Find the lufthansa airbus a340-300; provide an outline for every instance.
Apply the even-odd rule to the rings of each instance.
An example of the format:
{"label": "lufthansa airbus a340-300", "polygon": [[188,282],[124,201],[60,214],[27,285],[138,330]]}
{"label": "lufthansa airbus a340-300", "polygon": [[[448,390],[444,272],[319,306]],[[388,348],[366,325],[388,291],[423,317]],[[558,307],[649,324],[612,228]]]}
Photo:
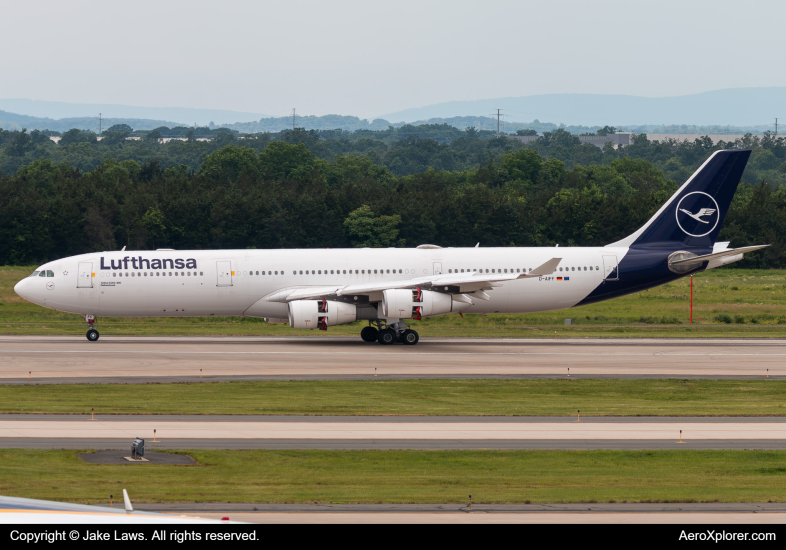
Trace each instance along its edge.
{"label": "lufthansa airbus a340-300", "polygon": [[445,248],[426,244],[413,249],[204,250],[109,251],[85,254],[49,262],[14,286],[18,295],[44,307],[83,315],[88,325],[87,338],[93,342],[100,337],[94,325],[98,316],[129,317],[242,316],[264,317],[270,323],[288,323],[292,328],[326,330],[331,326],[368,320],[360,335],[365,342],[416,344],[420,338],[405,322],[431,316],[470,313],[523,313],[570,308],[638,292],[694,273],[742,260],[743,254],[768,245],[731,249],[716,240],[751,151],[725,150],[714,153],[644,225],[628,237],[604,247],[536,248]]}

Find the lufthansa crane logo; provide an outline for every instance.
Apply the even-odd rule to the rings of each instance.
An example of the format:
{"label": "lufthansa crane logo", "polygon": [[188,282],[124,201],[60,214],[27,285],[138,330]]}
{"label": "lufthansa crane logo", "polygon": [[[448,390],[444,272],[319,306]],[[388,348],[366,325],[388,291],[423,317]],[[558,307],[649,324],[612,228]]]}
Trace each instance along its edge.
{"label": "lufthansa crane logo", "polygon": [[677,223],[681,230],[689,236],[698,237],[702,237],[707,235],[715,229],[719,220],[719,208],[717,203],[711,195],[703,192],[693,192],[685,195],[678,203],[675,214]]}

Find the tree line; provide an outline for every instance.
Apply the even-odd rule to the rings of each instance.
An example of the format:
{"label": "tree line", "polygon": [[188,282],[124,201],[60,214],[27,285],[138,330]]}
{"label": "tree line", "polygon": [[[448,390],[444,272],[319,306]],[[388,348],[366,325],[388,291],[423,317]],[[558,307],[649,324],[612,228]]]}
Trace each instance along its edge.
{"label": "tree line", "polygon": [[[207,156],[229,144],[249,147],[259,154],[270,142],[281,141],[292,144],[302,144],[318,158],[331,161],[340,156],[355,155],[368,157],[376,164],[387,167],[395,176],[414,175],[428,170],[463,171],[477,168],[492,159],[499,160],[504,154],[524,148],[534,150],[546,159],[558,158],[570,169],[577,165],[609,165],[614,160],[626,158],[647,160],[664,172],[667,178],[681,183],[715,150],[729,148],[748,148],[754,151],[743,178],[746,183],[766,182],[774,187],[786,184],[786,139],[767,132],[761,137],[749,135],[735,141],[714,143],[707,137],[689,142],[672,140],[652,141],[644,134],[635,134],[631,145],[617,149],[581,143],[577,136],[560,128],[544,132],[534,141],[524,144],[510,136],[472,127],[461,130],[448,124],[407,125],[379,130],[304,130],[300,128],[273,133],[242,134],[223,128],[161,127],[141,134],[123,123],[107,128],[100,141],[93,132],[72,129],[62,134],[57,145],[44,132],[9,131],[0,129],[0,173],[11,174],[37,160],[49,159],[56,164],[65,163],[84,172],[97,169],[105,160],[132,160],[141,165],[154,160],[162,167],[184,167],[197,172]],[[615,129],[608,126],[596,131],[600,136]],[[537,133],[531,129],[517,132],[523,135]],[[164,142],[163,138],[181,138],[174,141]],[[126,140],[133,135],[137,140]]]}
{"label": "tree line", "polygon": [[[368,246],[415,246],[426,243],[448,246],[584,246],[603,245],[623,237],[642,225],[677,188],[678,183],[656,165],[662,157],[686,167],[702,161],[714,146],[703,144],[666,146],[637,138],[628,151],[571,145],[569,135],[545,135],[529,149],[506,137],[485,139],[469,133],[444,144],[420,145],[425,138],[411,136],[394,142],[386,154],[327,153],[318,146],[331,140],[307,132],[293,133],[261,143],[236,139],[222,145],[212,142],[167,144],[166,151],[189,151],[188,146],[202,147],[197,166],[160,160],[153,154],[145,160],[103,157],[97,166],[84,171],[77,163],[57,162],[51,158],[32,159],[11,174],[0,175],[0,264],[28,264],[91,251],[130,249],[302,248]],[[751,267],[785,267],[786,188],[755,180],[741,184],[719,238],[738,246],[772,242],[772,247],[752,255],[742,264]],[[435,169],[430,163],[440,151],[453,153],[462,162],[450,168]],[[397,173],[388,153],[398,150],[402,161],[425,167],[412,173]],[[2,145],[4,155],[9,147],[30,148],[29,142],[19,143],[16,137]],[[103,145],[81,143],[62,148],[89,151]],[[122,143],[106,147],[111,151],[131,150],[135,146]],[[758,150],[765,150],[777,157],[781,149],[757,146]],[[635,157],[629,151],[650,155],[655,161]],[[27,134],[35,147],[41,136]],[[141,143],[152,151],[163,144]],[[459,157],[460,149],[474,164]],[[596,162],[576,162],[578,157]]]}

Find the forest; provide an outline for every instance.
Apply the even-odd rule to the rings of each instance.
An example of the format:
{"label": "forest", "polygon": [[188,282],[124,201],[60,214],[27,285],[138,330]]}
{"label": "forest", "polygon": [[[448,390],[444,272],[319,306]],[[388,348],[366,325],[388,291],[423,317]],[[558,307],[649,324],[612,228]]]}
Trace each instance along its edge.
{"label": "forest", "polygon": [[737,246],[770,243],[774,246],[752,255],[738,265],[749,267],[786,267],[786,142],[770,134],[715,145],[707,138],[693,142],[651,141],[643,134],[634,136],[633,144],[617,149],[578,144],[578,137],[558,128],[525,145],[509,136],[443,125],[393,127],[382,131],[292,131],[246,135],[219,129],[206,142],[185,130],[184,140],[161,143],[167,127],[135,141],[126,140],[130,127],[109,128],[98,142],[94,134],[77,130],[66,131],[57,145],[41,132],[0,131],[0,264],[28,264],[91,251],[160,248],[294,248],[372,246],[415,246],[426,243],[448,246],[600,246],[625,236],[640,226],[715,149],[735,147],[754,151],[719,238]]}

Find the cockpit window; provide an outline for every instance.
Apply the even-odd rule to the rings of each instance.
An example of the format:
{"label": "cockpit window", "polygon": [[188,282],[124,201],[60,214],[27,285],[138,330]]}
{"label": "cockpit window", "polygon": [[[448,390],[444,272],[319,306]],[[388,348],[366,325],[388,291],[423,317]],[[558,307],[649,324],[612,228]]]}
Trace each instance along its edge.
{"label": "cockpit window", "polygon": [[39,275],[40,272],[38,271],[34,271],[30,276],[30,277],[34,277]]}
{"label": "cockpit window", "polygon": [[39,272],[39,277],[46,277],[46,272],[47,271],[43,270]]}
{"label": "cockpit window", "polygon": [[46,272],[46,276],[49,277],[54,277],[54,272],[51,270],[47,270]]}

